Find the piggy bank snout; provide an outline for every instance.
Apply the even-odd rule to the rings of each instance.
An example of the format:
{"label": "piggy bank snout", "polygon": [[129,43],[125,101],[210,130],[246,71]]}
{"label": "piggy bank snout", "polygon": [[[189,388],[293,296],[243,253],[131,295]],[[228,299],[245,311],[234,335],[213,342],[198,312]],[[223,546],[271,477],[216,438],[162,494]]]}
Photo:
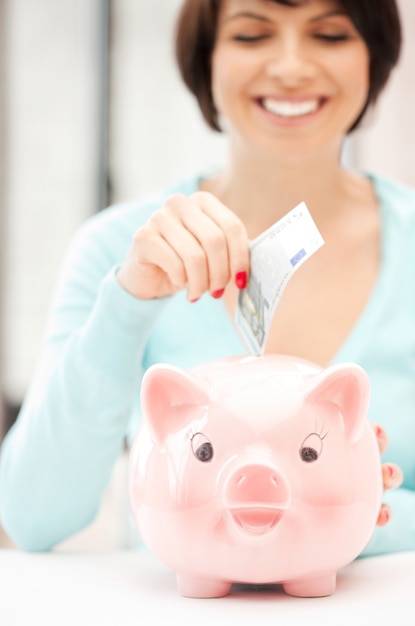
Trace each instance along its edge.
{"label": "piggy bank snout", "polygon": [[256,505],[273,506],[280,508],[287,508],[289,503],[289,489],[288,484],[281,472],[274,467],[255,463],[256,464],[249,464],[239,467],[229,476],[225,486],[225,503],[229,507]]}
{"label": "piggy bank snout", "polygon": [[224,502],[229,518],[232,527],[247,540],[257,540],[261,537],[266,537],[277,527],[289,505],[290,495],[288,484],[282,473],[274,467],[257,463],[240,466],[233,471],[228,477],[224,487]]}

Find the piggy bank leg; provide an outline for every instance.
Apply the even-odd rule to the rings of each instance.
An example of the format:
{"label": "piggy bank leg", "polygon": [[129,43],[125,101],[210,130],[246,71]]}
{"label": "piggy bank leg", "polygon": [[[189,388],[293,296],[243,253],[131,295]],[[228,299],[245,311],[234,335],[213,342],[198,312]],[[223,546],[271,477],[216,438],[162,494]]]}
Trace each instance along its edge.
{"label": "piggy bank leg", "polygon": [[336,572],[330,572],[322,575],[312,577],[288,581],[283,583],[284,591],[291,596],[304,597],[319,597],[331,595],[335,591],[336,585]]}
{"label": "piggy bank leg", "polygon": [[187,574],[177,574],[177,587],[180,594],[187,597],[198,598],[209,598],[222,597],[227,595],[231,588],[231,583],[226,581],[221,581],[197,577]]}

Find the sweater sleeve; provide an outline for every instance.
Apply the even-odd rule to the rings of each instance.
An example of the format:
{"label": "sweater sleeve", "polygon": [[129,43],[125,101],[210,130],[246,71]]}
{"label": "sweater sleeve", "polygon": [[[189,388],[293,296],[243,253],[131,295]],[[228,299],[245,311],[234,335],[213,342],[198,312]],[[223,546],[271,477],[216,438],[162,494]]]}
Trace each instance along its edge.
{"label": "sweater sleeve", "polygon": [[90,228],[72,245],[59,282],[38,367],[18,419],[5,438],[0,453],[0,518],[5,529],[15,543],[24,549],[34,551],[48,550],[61,541],[88,525],[94,518],[127,433],[140,385],[143,352],[154,322],[167,299],[144,301],[136,299],[124,290],[117,281],[113,255]]}

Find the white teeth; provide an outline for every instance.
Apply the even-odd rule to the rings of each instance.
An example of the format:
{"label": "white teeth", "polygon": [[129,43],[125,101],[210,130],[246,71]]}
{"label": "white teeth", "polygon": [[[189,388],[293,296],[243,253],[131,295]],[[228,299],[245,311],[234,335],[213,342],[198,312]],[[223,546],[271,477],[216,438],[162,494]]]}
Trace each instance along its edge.
{"label": "white teeth", "polygon": [[309,114],[315,112],[319,106],[319,101],[317,100],[304,101],[300,102],[278,101],[271,99],[263,99],[262,102],[263,107],[268,111],[274,114],[284,117],[297,117]]}

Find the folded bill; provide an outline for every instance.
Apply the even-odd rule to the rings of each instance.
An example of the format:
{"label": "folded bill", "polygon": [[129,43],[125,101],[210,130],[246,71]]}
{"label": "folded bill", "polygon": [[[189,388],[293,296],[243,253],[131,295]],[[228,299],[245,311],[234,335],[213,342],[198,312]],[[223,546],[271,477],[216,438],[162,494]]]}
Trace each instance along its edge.
{"label": "folded bill", "polygon": [[270,327],[274,314],[288,281],[295,271],[323,245],[324,241],[303,201],[276,223],[250,243],[250,277],[246,289],[240,291],[235,316],[236,325],[249,350],[254,354],[263,354]]}

